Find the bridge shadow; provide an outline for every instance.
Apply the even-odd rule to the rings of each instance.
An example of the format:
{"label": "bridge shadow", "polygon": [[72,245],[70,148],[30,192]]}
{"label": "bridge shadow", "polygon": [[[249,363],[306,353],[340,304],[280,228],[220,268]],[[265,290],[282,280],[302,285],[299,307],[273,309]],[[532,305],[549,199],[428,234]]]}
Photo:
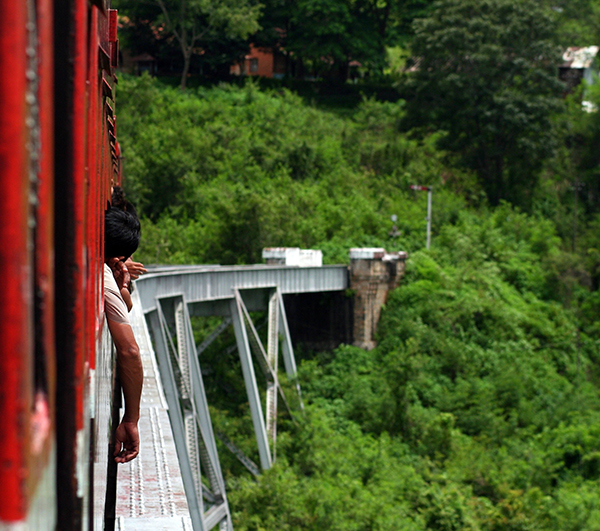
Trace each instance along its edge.
{"label": "bridge shadow", "polygon": [[353,298],[345,292],[333,292],[290,294],[284,296],[284,300],[292,342],[297,350],[297,357],[302,357],[301,352],[313,352],[333,350],[341,344],[352,344],[354,340],[353,333]]}

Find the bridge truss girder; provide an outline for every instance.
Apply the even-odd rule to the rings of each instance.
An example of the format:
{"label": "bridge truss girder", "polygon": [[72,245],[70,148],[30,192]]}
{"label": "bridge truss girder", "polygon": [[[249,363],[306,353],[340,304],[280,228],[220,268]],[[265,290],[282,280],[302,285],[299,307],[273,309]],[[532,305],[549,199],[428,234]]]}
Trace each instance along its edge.
{"label": "bridge truss girder", "polygon": [[221,531],[233,530],[227,498],[204,388],[194,342],[189,313],[183,296],[176,296],[167,300],[157,301],[157,309],[147,316],[154,339],[154,343],[174,437],[179,462],[194,531],[209,531],[218,525]]}
{"label": "bridge truss girder", "polygon": [[[262,469],[269,469],[275,460],[276,448],[278,397],[292,415],[291,411],[278,379],[279,341],[287,375],[295,384],[303,408],[297,376],[295,359],[281,292],[276,286],[266,289],[232,289],[232,299],[189,304],[183,294],[173,294],[167,297],[156,298],[156,307],[146,315],[153,336],[163,385],[166,397],[185,489],[193,525],[195,531],[208,531],[218,525],[221,531],[232,530],[231,514],[228,505],[224,481],[221,470],[200,367],[199,355],[229,324],[233,325]],[[216,315],[224,317],[223,323],[199,346],[195,346],[190,315]],[[268,310],[267,349],[264,348],[250,316],[249,310]],[[267,385],[266,406],[264,410],[261,403],[257,378],[254,370],[253,355],[261,368]],[[253,474],[259,469],[230,441],[220,433],[219,437]]]}

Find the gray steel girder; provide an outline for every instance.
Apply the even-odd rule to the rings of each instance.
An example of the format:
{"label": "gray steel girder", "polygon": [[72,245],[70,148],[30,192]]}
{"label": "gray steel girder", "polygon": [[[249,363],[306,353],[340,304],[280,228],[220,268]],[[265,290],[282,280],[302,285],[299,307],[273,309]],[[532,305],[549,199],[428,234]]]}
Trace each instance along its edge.
{"label": "gray steel girder", "polygon": [[[195,531],[209,531],[218,524],[222,530],[233,530],[232,522],[209,413],[189,315],[184,297],[180,296],[168,300],[167,311],[174,313],[166,319],[160,299],[156,301],[157,311],[150,314],[150,324],[154,333],[159,366],[167,400],[185,489]],[[210,507],[204,509],[203,492],[206,488],[202,481],[202,469],[210,485]],[[176,341],[176,348],[167,322],[175,323]]]}
{"label": "gray steel girder", "polygon": [[[295,384],[303,408],[292,345],[282,294],[291,293],[344,290],[348,287],[347,271],[344,266],[300,269],[251,266],[223,268],[182,267],[169,272],[150,273],[137,281],[142,306],[152,330],[170,417],[194,531],[208,531],[218,525],[221,531],[232,530],[232,522],[200,368],[199,355],[229,324],[233,323],[262,469],[269,469],[273,464],[276,446],[276,428],[278,393],[286,407],[291,411],[278,380],[278,363],[279,341],[287,375]],[[223,321],[199,347],[195,346],[190,315],[213,315],[225,317]],[[267,350],[263,346],[248,312],[268,310]],[[258,384],[252,360],[253,351],[264,372],[267,386],[266,417],[261,404]],[[254,475],[258,472],[256,465],[245,456],[240,456],[233,443],[227,444]]]}

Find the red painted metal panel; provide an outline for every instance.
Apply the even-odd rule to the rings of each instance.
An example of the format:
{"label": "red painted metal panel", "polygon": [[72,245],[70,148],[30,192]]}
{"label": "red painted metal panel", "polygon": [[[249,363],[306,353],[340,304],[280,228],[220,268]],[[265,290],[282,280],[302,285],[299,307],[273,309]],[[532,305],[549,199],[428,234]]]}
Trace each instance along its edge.
{"label": "red painted metal panel", "polygon": [[98,250],[100,245],[99,222],[99,190],[101,179],[98,163],[98,122],[100,115],[98,107],[99,96],[98,91],[98,18],[102,16],[99,12],[97,7],[92,6],[90,20],[88,52],[88,83],[87,158],[87,179],[86,208],[88,213],[86,230],[87,248],[88,278],[86,293],[86,309],[87,313],[86,326],[88,333],[86,350],[91,354],[90,367],[95,368],[95,348],[99,330],[98,323],[98,302],[100,279],[100,274]]}
{"label": "red painted metal panel", "polygon": [[26,105],[25,101],[27,60],[25,52],[27,43],[26,25],[27,17],[25,2],[13,2],[9,0],[0,0],[0,94],[4,109],[0,116],[0,233],[0,274],[4,281],[0,304],[0,341],[3,349],[0,359],[0,440],[2,447],[0,458],[0,521],[16,521],[24,519],[27,509],[25,488],[29,414],[31,402],[30,367],[32,350],[31,265],[29,249],[28,163],[26,149]]}
{"label": "red painted metal panel", "polygon": [[108,9],[99,19],[99,31],[100,47],[103,55],[110,60],[109,29]]}
{"label": "red painted metal panel", "polygon": [[118,23],[117,10],[113,9],[108,9],[109,21],[109,41],[110,51],[111,65],[114,69],[118,67],[118,53],[119,51],[117,35],[117,27]]}
{"label": "red painted metal panel", "polygon": [[108,9],[109,21],[109,41],[114,43],[117,39],[117,22],[118,24],[117,10],[113,9]]}
{"label": "red painted metal panel", "polygon": [[75,29],[73,107],[73,171],[72,178],[74,237],[74,253],[72,267],[74,278],[72,298],[72,308],[75,319],[73,325],[75,356],[76,409],[77,429],[84,430],[84,412],[85,390],[87,380],[88,354],[85,350],[85,275],[86,271],[85,238],[85,219],[86,139],[87,88],[87,0],[77,0],[75,4],[74,17]]}
{"label": "red painted metal panel", "polygon": [[54,175],[53,108],[53,23],[52,0],[38,0],[37,22],[38,32],[39,89],[38,93],[41,149],[38,180],[38,204],[36,220],[36,290],[42,293],[41,308],[42,329],[43,337],[37,340],[43,342],[43,353],[46,359],[46,392],[48,396],[50,411],[54,410],[55,369],[54,304],[54,236],[53,232],[54,204]]}
{"label": "red painted metal panel", "polygon": [[[99,41],[106,43],[117,58],[116,11],[107,16],[85,0],[33,0],[37,25],[28,27],[28,2],[0,1],[0,96],[6,108],[0,117],[0,274],[6,280],[0,299],[0,442],[4,448],[0,456],[0,523],[24,520],[49,460],[54,425],[61,424],[56,431],[58,530],[84,529],[86,516],[82,512],[83,499],[89,457],[85,434],[89,426],[88,412],[89,372],[99,340],[103,322],[102,272],[104,227],[103,215],[112,180],[119,178],[114,174],[106,112],[113,116],[112,107],[105,105],[105,91],[113,89],[104,85],[98,57]],[[27,41],[34,33],[38,40],[37,53],[30,64],[39,71],[28,73]],[[25,122],[34,106],[39,108],[39,116],[33,113],[33,127]],[[28,202],[31,190],[37,195],[35,207]],[[38,159],[28,154],[27,145],[32,145]],[[118,157],[118,146],[113,135],[114,154]],[[35,217],[35,230],[31,230],[30,217]],[[111,83],[112,71],[103,73]],[[28,88],[38,87],[26,98]],[[38,179],[29,179],[30,169]]]}

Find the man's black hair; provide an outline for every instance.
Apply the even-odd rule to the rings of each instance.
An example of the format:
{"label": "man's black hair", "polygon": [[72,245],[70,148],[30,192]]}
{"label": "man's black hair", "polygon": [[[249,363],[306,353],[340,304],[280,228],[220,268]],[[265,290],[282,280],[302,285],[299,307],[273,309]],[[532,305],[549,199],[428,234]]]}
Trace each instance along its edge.
{"label": "man's black hair", "polygon": [[131,256],[139,246],[141,235],[141,228],[138,216],[129,211],[124,211],[119,208],[109,207],[105,213],[105,257],[108,258],[123,256],[127,258]]}

